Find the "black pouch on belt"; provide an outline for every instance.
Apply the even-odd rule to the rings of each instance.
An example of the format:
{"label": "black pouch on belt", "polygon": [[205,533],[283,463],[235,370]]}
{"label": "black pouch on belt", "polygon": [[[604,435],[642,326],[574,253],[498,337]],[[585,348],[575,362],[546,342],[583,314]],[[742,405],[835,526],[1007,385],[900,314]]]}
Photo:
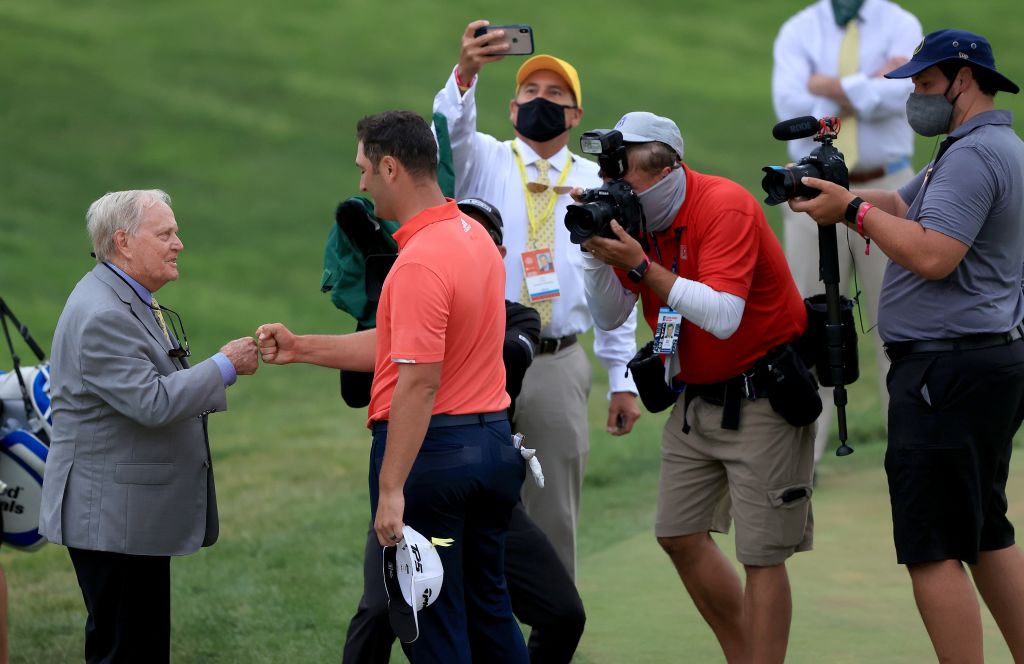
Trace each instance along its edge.
{"label": "black pouch on belt", "polygon": [[[817,294],[804,300],[808,318],[808,329],[798,342],[801,353],[809,366],[814,366],[817,377],[823,386],[832,387],[838,384],[833,373],[833,359],[829,345],[829,329],[826,294]],[[858,341],[853,312],[854,301],[844,297],[840,297],[840,322],[841,328],[839,335],[841,339],[838,359],[841,364],[842,385],[850,385],[859,378]]]}
{"label": "black pouch on belt", "polygon": [[763,366],[767,369],[768,399],[772,408],[790,424],[797,427],[803,427],[815,421],[822,411],[823,406],[818,389],[818,384],[793,344],[786,344],[767,356]]}
{"label": "black pouch on belt", "polygon": [[654,353],[654,342],[651,341],[637,351],[633,358],[627,364],[628,370],[632,375],[643,404],[648,411],[654,413],[661,412],[674,404],[678,397],[678,393],[664,382],[665,367],[660,356]]}

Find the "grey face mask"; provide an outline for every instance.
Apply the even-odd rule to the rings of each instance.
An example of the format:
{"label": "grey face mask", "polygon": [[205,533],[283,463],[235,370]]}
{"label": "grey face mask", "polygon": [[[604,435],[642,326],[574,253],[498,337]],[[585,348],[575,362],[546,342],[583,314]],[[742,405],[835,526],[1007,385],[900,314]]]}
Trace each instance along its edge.
{"label": "grey face mask", "polygon": [[685,198],[686,180],[684,170],[680,168],[675,168],[664,178],[648,189],[637,194],[641,206],[644,212],[648,232],[656,232],[663,231],[669,228],[674,220]]}
{"label": "grey face mask", "polygon": [[951,103],[946,97],[954,81],[951,81],[945,92],[941,94],[921,94],[913,93],[907,98],[906,107],[908,122],[915,132],[926,137],[932,137],[948,132],[956,101],[959,97],[959,93]]}

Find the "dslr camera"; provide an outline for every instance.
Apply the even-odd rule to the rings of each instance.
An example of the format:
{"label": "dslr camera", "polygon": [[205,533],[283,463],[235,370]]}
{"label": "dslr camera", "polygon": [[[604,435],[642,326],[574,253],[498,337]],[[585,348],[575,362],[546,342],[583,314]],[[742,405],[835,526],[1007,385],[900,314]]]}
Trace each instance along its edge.
{"label": "dslr camera", "polygon": [[769,205],[777,205],[796,197],[815,198],[821,191],[801,184],[802,177],[808,176],[829,181],[849,189],[848,171],[843,154],[831,144],[838,135],[841,123],[838,117],[824,117],[820,119],[807,116],[778,123],[773,130],[773,135],[776,139],[788,141],[813,136],[813,140],[822,143],[793,167],[769,166],[762,167],[764,175],[761,185],[767,196],[763,201]]}
{"label": "dslr camera", "polygon": [[580,139],[581,151],[586,154],[596,155],[603,175],[608,181],[600,187],[584,190],[579,203],[568,205],[564,222],[573,243],[581,244],[595,235],[612,239],[617,237],[610,227],[611,220],[617,220],[629,235],[639,237],[646,228],[645,218],[638,198],[630,185],[622,179],[627,169],[626,145],[619,130],[594,130],[583,133]]}

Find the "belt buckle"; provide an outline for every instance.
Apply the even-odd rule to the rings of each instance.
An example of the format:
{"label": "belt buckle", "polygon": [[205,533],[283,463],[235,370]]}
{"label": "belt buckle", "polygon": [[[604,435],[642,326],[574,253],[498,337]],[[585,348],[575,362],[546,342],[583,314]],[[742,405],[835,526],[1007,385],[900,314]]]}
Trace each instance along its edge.
{"label": "belt buckle", "polygon": [[742,391],[744,395],[748,400],[753,401],[757,399],[756,389],[754,384],[753,371],[747,372],[741,374],[742,381],[741,382]]}
{"label": "belt buckle", "polygon": [[561,338],[542,338],[540,344],[540,350],[542,354],[554,354],[561,348]]}

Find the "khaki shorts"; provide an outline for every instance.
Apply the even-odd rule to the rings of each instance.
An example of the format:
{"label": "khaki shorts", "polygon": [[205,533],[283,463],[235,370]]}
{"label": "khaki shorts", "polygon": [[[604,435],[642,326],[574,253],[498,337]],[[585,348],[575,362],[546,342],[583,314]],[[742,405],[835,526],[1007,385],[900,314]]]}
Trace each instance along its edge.
{"label": "khaki shorts", "polygon": [[742,400],[739,431],[721,429],[722,407],[710,404],[698,397],[691,402],[687,418],[691,427],[688,435],[683,433],[684,396],[680,396],[663,430],[661,468],[655,533],[659,537],[672,537],[711,531],[727,533],[731,517],[736,521],[736,555],[741,564],[756,566],[770,566],[782,563],[795,552],[811,550],[813,541],[813,518],[810,505],[815,424],[796,429],[773,411],[767,399]]}

